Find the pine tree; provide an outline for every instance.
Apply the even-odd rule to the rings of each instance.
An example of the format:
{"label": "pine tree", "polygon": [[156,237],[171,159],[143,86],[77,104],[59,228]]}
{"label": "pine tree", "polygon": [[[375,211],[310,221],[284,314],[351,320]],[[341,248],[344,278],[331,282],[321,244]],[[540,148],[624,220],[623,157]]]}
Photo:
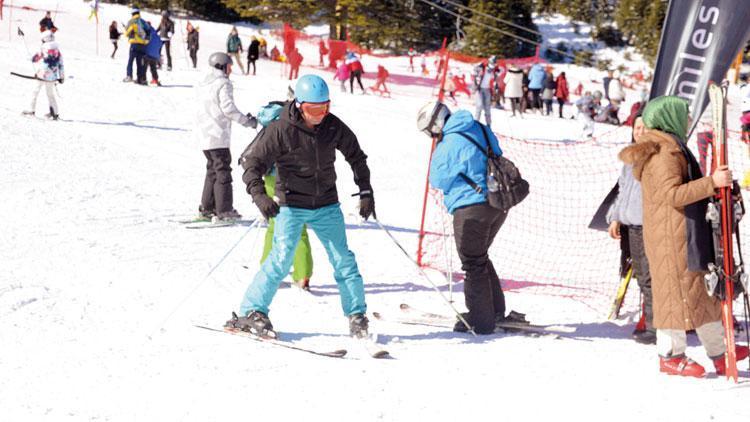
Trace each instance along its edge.
{"label": "pine tree", "polygon": [[[515,24],[536,31],[537,29],[532,20],[531,15],[532,4],[530,0],[471,0],[468,5],[476,12],[471,15],[472,22],[467,24],[465,52],[469,54],[481,56],[496,55],[500,57],[508,57],[529,56],[533,55],[536,49],[536,45],[530,42],[521,40],[507,33],[533,41],[538,41],[538,36],[533,33],[511,26],[485,16],[489,15]],[[485,25],[502,30],[504,33],[488,28]]]}

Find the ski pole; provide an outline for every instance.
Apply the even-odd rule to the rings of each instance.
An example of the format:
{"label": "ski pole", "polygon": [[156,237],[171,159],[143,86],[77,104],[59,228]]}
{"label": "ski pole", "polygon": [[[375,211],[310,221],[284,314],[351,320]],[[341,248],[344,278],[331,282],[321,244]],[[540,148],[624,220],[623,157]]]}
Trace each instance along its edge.
{"label": "ski pole", "polygon": [[373,218],[373,220],[390,238],[394,243],[415,266],[423,277],[428,281],[431,286],[445,302],[454,312],[458,318],[474,336],[478,336],[476,333],[466,320],[449,300],[445,296],[414,259],[409,254],[405,249],[390,232],[377,218]]}
{"label": "ski pole", "polygon": [[167,316],[148,337],[150,341],[157,331],[163,330],[164,326],[171,318],[195,293],[209,278],[214,271],[221,266],[224,261],[248,234],[255,228],[260,226],[261,219],[257,218],[240,237],[235,243],[209,271],[204,278],[197,283],[191,290],[172,310]]}

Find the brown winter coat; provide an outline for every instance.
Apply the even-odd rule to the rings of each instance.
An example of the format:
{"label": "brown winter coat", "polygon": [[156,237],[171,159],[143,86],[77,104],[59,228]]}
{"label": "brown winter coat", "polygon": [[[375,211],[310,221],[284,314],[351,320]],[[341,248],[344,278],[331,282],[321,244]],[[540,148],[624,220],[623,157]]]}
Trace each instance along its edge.
{"label": "brown winter coat", "polygon": [[712,179],[707,177],[685,183],[687,176],[687,162],[674,138],[664,132],[648,130],[641,141],[624,149],[620,154],[621,161],[634,166],[633,173],[636,179],[641,181],[643,200],[643,224],[644,244],[652,276],[654,327],[658,329],[690,330],[721,319],[720,301],[708,296],[703,281],[704,272],[688,272],[688,260],[685,206],[715,194]]}

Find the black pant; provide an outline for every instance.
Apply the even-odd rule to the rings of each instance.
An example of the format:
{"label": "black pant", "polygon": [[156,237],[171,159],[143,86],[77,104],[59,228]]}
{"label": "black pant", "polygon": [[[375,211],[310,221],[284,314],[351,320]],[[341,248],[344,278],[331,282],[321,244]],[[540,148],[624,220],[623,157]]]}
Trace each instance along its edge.
{"label": "black pant", "polygon": [[229,148],[219,148],[221,149],[206,150],[202,151],[207,159],[206,173],[201,203],[203,211],[214,211],[217,215],[233,210],[233,204],[232,180],[231,171],[231,156]]}
{"label": "black pant", "polygon": [[355,70],[350,73],[350,91],[353,95],[353,82],[355,78],[363,92],[365,91],[362,84],[361,80],[361,76],[362,72],[359,70]]}
{"label": "black pant", "polygon": [[516,97],[517,98],[509,98],[511,105],[512,115],[515,117],[517,109],[521,114],[521,99]]}
{"label": "black pant", "polygon": [[253,70],[252,74],[255,75],[256,73],[256,66],[255,61],[256,63],[257,58],[254,58],[248,57],[247,62],[247,72],[249,75],[250,71],[250,66],[252,65]]}
{"label": "black pant", "polygon": [[633,264],[633,271],[634,275],[637,279],[638,284],[643,295],[644,307],[644,313],[646,317],[646,325],[648,330],[653,330],[653,298],[649,265],[645,252],[643,240],[643,231],[642,226],[627,226],[630,251]]}
{"label": "black pant", "polygon": [[[171,44],[171,40],[164,40],[162,46],[162,47],[166,49],[167,63],[168,69],[172,69]],[[161,50],[160,48],[160,52],[161,54]]]}
{"label": "black pant", "polygon": [[559,98],[557,100],[559,107],[559,117],[562,118],[563,118],[563,109],[565,102],[563,99]]}
{"label": "black pant", "polygon": [[541,111],[542,106],[540,97],[540,93],[541,89],[531,89],[530,87],[529,91],[531,92],[532,96],[532,101],[531,108],[534,109],[540,109]]}
{"label": "black pant", "polygon": [[111,55],[111,58],[114,58],[115,54],[118,49],[118,41],[116,40],[112,40],[113,47],[114,47],[113,51]]}
{"label": "black pant", "polygon": [[545,115],[550,115],[552,114],[553,106],[553,100],[551,99],[546,99],[544,100],[545,110]]}
{"label": "black pant", "polygon": [[195,49],[191,48],[190,50],[189,48],[189,54],[192,61],[193,67],[194,68],[196,68],[197,64],[197,49]]}
{"label": "black pant", "polygon": [[498,231],[504,222],[507,214],[484,203],[461,208],[455,211],[453,221],[457,250],[462,263],[462,269],[465,273],[464,293],[466,306],[469,311],[467,321],[475,330],[479,334],[489,334],[493,332],[495,327],[495,315],[505,315],[505,301],[499,278],[488,255],[488,251]]}
{"label": "black pant", "polygon": [[[158,72],[157,71],[157,67],[159,63],[159,59],[154,58],[146,56],[145,61],[146,65],[150,70],[152,76],[152,80],[157,81],[159,80]],[[144,75],[145,77],[145,72]]]}

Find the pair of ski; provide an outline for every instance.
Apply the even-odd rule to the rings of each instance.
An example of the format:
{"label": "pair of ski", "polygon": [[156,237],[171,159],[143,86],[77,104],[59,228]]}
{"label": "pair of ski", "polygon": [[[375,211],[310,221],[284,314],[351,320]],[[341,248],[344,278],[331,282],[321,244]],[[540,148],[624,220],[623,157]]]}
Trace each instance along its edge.
{"label": "pair of ski", "polygon": [[186,229],[202,229],[226,227],[241,225],[245,225],[245,226],[253,224],[254,220],[238,219],[213,221],[211,218],[205,217],[197,217],[192,219],[180,220],[174,220],[172,221],[183,225]]}
{"label": "pair of ski", "polygon": [[[314,348],[301,346],[289,341],[280,339],[277,333],[273,332],[266,335],[258,335],[245,331],[234,328],[225,327],[221,328],[216,328],[203,325],[195,325],[195,327],[214,332],[225,333],[246,338],[271,345],[324,357],[339,358],[344,358],[348,352],[346,349],[339,349],[327,351]],[[351,340],[364,350],[371,357],[375,359],[390,358],[389,352],[378,345],[375,338],[368,338],[356,339]]]}
{"label": "pair of ski", "polygon": [[[496,331],[510,333],[519,333],[534,337],[547,337],[556,339],[563,338],[579,339],[579,338],[568,335],[576,330],[574,329],[562,326],[545,326],[532,324],[525,320],[525,315],[511,311],[509,318],[503,321],[498,321],[495,323]],[[378,312],[373,312],[374,317],[379,320],[386,321],[408,325],[418,325],[450,329],[452,329],[455,322],[455,318],[449,316],[437,314],[420,310],[413,307],[405,303],[399,305],[401,316],[392,316]]]}
{"label": "pair of ski", "polygon": [[[715,256],[715,262],[709,265],[709,272],[705,277],[705,286],[709,295],[721,300],[723,326],[724,326],[726,351],[725,356],[726,376],[737,382],[738,376],[736,353],[733,306],[733,301],[743,289],[747,308],[748,276],[745,274],[739,239],[739,222],[745,211],[739,187],[735,181],[732,186],[719,189],[719,193],[709,202],[706,219],[711,223]],[[713,130],[713,170],[718,166],[728,165],[728,155],[726,113],[728,84],[726,82],[720,86],[713,83],[709,84],[709,96],[712,110]],[[735,239],[737,244],[738,259],[735,263],[734,244]],[[718,155],[716,149],[717,144],[719,148]]]}

